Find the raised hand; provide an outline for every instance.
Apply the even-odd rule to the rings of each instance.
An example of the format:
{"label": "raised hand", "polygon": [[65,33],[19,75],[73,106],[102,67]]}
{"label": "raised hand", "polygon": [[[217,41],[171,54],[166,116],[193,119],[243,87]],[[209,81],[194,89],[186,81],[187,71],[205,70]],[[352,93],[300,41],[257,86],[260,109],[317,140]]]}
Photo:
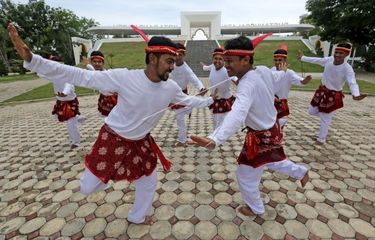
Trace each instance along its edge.
{"label": "raised hand", "polygon": [[203,88],[201,90],[200,88],[199,94],[198,92],[197,96],[204,96],[208,91],[208,89],[207,88]]}
{"label": "raised hand", "polygon": [[198,146],[204,147],[210,150],[214,149],[216,145],[216,143],[211,139],[206,137],[202,137],[193,135],[193,136],[190,137],[192,141],[189,141],[188,144]]}
{"label": "raised hand", "polygon": [[82,57],[82,61],[84,65],[85,66],[89,64],[90,64],[90,59],[84,56]]}
{"label": "raised hand", "polygon": [[202,62],[200,62],[200,65],[203,70],[203,67],[206,65]]}
{"label": "raised hand", "polygon": [[297,55],[297,57],[300,61],[303,55],[304,56],[303,52],[301,51],[303,50],[298,50]]}
{"label": "raised hand", "polygon": [[61,97],[66,97],[67,95],[62,92],[57,92],[58,93],[54,95],[56,96]]}
{"label": "raised hand", "polygon": [[22,59],[28,62],[30,62],[32,59],[32,53],[30,49],[28,47],[23,41],[20,37],[13,23],[9,23],[7,28],[11,40],[16,50]]}
{"label": "raised hand", "polygon": [[364,94],[360,94],[359,96],[353,96],[353,100],[359,101],[367,97],[369,95],[366,93],[362,93]]}
{"label": "raised hand", "polygon": [[312,80],[312,76],[310,75],[307,76],[300,82],[304,85],[308,83]]}

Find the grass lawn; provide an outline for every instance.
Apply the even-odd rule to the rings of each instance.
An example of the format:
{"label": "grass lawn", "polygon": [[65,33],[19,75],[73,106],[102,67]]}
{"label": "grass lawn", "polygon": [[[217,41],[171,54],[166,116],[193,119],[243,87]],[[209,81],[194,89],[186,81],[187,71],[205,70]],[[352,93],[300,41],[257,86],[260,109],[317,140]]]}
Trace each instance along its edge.
{"label": "grass lawn", "polygon": [[[360,90],[361,93],[368,93],[372,95],[375,95],[375,84],[365,81],[361,80],[357,80]],[[290,89],[295,90],[314,91],[317,89],[321,82],[321,80],[319,79],[313,79],[309,84],[302,86],[294,86]],[[348,87],[346,83],[343,90],[345,93],[349,93],[350,92]]]}
{"label": "grass lawn", "polygon": [[[105,67],[109,68],[108,62],[110,61],[109,54],[113,54],[112,61],[112,67],[114,68],[125,67],[131,69],[141,69],[145,67],[145,56],[144,49],[146,45],[144,42],[125,42],[121,43],[107,43],[103,44],[100,50],[102,51],[106,58],[106,63]],[[256,47],[255,64],[258,65],[265,65],[269,67],[273,66],[273,52],[282,44],[288,44],[289,67],[297,72],[302,72],[301,66],[301,62],[296,58],[297,50],[302,49],[307,56],[313,56],[301,41],[264,41]],[[322,72],[323,68],[317,65],[307,63],[303,63],[303,72]],[[224,44],[224,41],[220,41],[219,44]]]}
{"label": "grass lawn", "polygon": [[0,77],[0,84],[3,83],[7,83],[17,81],[33,80],[38,78],[38,76],[34,73],[30,73],[32,74],[15,75],[10,76]]}
{"label": "grass lawn", "polygon": [[[49,84],[44,85],[22,94],[6,100],[4,103],[9,102],[27,101],[44,99],[53,98],[54,96],[53,84],[51,83],[47,83]],[[78,96],[81,95],[95,94],[95,93],[93,89],[84,88],[80,87],[75,87],[75,91]]]}
{"label": "grass lawn", "polygon": [[147,44],[143,42],[125,42],[123,43],[104,43],[100,49],[104,54],[106,59],[105,68],[110,68],[108,64],[110,61],[109,54],[113,54],[112,61],[112,68],[121,68],[125,67],[131,69],[142,69],[146,67],[145,60],[145,54],[144,50]]}
{"label": "grass lawn", "polygon": [[[254,61],[255,65],[264,65],[270,67],[274,66],[273,55],[274,51],[278,49],[281,44],[286,44],[288,47],[288,62],[289,66],[288,68],[292,69],[297,72],[323,72],[323,67],[313,64],[307,63],[303,63],[303,71],[301,63],[297,58],[297,52],[299,49],[303,51],[306,56],[316,56],[313,54],[311,54],[307,47],[300,41],[270,40],[271,41],[264,40],[257,46],[255,52]],[[219,44],[224,45],[224,41],[219,41]]]}

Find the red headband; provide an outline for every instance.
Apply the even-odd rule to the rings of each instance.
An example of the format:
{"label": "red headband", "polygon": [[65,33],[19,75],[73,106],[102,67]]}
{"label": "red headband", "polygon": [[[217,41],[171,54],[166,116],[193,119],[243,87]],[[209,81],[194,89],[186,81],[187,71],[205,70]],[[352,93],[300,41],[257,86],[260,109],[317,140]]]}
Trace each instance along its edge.
{"label": "red headband", "polygon": [[231,50],[226,50],[224,51],[224,55],[229,56],[254,56],[254,50],[250,50],[234,49],[229,49]]}
{"label": "red headband", "polygon": [[105,62],[104,57],[100,56],[91,56],[91,60],[95,59],[99,59],[103,61],[104,63],[104,60]]}
{"label": "red headband", "polygon": [[176,48],[167,46],[149,46],[145,48],[145,52],[148,53],[154,53],[171,54],[176,55],[177,53],[177,52]]}
{"label": "red headband", "polygon": [[336,46],[335,51],[340,51],[348,53],[350,53],[351,49],[349,48],[341,47],[337,47]]}
{"label": "red headband", "polygon": [[274,58],[280,57],[287,58],[287,55],[285,54],[274,54]]}
{"label": "red headband", "polygon": [[224,55],[224,52],[214,52],[213,51],[212,56],[219,55]]}

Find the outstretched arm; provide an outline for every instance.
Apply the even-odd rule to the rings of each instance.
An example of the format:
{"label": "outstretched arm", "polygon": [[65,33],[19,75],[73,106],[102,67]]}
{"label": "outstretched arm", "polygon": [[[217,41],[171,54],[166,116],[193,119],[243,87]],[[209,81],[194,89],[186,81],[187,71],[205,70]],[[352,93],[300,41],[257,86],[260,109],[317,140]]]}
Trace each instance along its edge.
{"label": "outstretched arm", "polygon": [[13,24],[9,24],[8,29],[9,35],[16,50],[24,61],[24,67],[29,69],[48,79],[55,81],[61,81],[70,83],[74,85],[96,89],[104,91],[118,92],[121,87],[126,81],[122,81],[124,78],[124,70],[110,71],[89,71],[74,67],[58,63],[54,61],[44,59],[38,55],[34,55],[29,48],[23,41],[18,34],[17,30]]}
{"label": "outstretched arm", "polygon": [[20,37],[13,23],[9,23],[8,27],[7,27],[10,38],[16,50],[22,59],[28,62],[30,62],[32,59],[32,53],[30,49],[28,47],[23,41]]}

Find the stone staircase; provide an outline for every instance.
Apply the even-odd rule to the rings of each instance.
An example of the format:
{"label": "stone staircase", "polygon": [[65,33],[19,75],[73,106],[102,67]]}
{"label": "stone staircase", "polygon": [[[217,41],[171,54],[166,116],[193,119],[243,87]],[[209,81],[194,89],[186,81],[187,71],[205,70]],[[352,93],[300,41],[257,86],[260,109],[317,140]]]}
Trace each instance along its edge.
{"label": "stone staircase", "polygon": [[214,49],[218,47],[217,42],[213,40],[188,40],[186,46],[186,53],[185,60],[187,63],[198,77],[207,77],[209,74],[209,72],[206,72],[201,69],[200,62],[202,62],[208,65],[212,63],[212,53]]}

